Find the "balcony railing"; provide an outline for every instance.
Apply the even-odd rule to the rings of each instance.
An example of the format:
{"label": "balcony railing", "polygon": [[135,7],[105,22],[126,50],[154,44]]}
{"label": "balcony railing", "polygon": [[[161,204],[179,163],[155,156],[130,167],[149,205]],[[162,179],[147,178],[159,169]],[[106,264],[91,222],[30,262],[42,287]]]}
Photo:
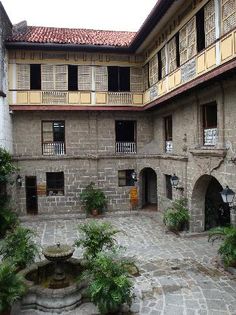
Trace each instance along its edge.
{"label": "balcony railing", "polygon": [[136,152],[136,143],[134,142],[116,142],[116,153],[133,154],[137,153]]}
{"label": "balcony railing", "polygon": [[204,129],[204,145],[207,146],[212,146],[216,145],[218,137],[218,135],[217,128],[211,128],[209,129]]}
{"label": "balcony railing", "polygon": [[171,153],[173,150],[173,142],[171,141],[166,141],[165,144],[165,152],[167,153]]}
{"label": "balcony railing", "polygon": [[108,102],[109,104],[118,105],[131,105],[132,103],[132,94],[128,92],[109,92],[108,95]]}
{"label": "balcony railing", "polygon": [[48,143],[43,143],[42,147],[43,155],[52,156],[64,155],[65,153],[65,146],[64,142],[46,142]]}

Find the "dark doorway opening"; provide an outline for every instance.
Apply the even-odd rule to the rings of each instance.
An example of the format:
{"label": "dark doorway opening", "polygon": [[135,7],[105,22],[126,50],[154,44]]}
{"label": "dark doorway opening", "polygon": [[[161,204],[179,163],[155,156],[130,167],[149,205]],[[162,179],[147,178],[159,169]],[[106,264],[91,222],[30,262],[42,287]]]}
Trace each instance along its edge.
{"label": "dark doorway opening", "polygon": [[219,226],[226,226],[230,224],[230,210],[229,205],[224,203],[221,197],[220,193],[223,189],[219,182],[213,177],[212,176],[207,189],[205,197],[205,230],[208,230],[214,227]]}
{"label": "dark doorway opening", "polygon": [[150,207],[151,205],[152,208],[157,206],[157,177],[155,171],[151,168],[146,168],[142,170],[140,178],[141,180],[141,189],[142,207],[145,208]]}
{"label": "dark doorway opening", "polygon": [[26,176],[25,180],[26,186],[26,206],[27,214],[31,214],[34,215],[38,214],[38,207],[37,188],[37,180],[36,176]]}

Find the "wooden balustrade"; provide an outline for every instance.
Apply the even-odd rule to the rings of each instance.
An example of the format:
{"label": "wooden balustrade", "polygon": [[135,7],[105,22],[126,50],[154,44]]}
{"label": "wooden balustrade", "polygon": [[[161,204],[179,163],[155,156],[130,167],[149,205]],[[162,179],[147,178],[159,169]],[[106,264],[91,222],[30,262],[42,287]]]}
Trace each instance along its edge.
{"label": "wooden balustrade", "polygon": [[51,156],[56,155],[64,155],[65,153],[65,146],[64,142],[59,142],[59,141],[57,142],[51,142],[43,143],[42,146],[42,151],[43,155]]}
{"label": "wooden balustrade", "polygon": [[134,142],[116,142],[116,153],[133,154],[137,153],[136,152],[136,143]]}

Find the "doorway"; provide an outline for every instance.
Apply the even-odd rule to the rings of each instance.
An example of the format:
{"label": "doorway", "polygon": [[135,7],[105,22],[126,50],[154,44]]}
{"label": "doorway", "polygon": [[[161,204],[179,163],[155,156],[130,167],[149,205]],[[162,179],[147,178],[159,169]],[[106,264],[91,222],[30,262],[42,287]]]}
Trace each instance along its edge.
{"label": "doorway", "polygon": [[151,168],[144,168],[141,172],[141,192],[142,206],[143,208],[147,208],[151,207],[152,209],[156,209],[157,203],[157,177],[155,171]]}
{"label": "doorway", "polygon": [[221,185],[218,180],[214,177],[210,175],[202,175],[196,182],[194,186],[192,197],[192,217],[195,224],[200,223],[198,230],[193,230],[199,232],[204,230],[208,230],[214,227],[219,226],[227,226],[230,222],[230,212],[229,205],[224,203],[221,197],[220,193],[223,189]]}
{"label": "doorway", "polygon": [[38,214],[38,207],[37,188],[37,180],[36,176],[27,176],[25,177],[26,193],[26,206],[27,214],[35,215]]}

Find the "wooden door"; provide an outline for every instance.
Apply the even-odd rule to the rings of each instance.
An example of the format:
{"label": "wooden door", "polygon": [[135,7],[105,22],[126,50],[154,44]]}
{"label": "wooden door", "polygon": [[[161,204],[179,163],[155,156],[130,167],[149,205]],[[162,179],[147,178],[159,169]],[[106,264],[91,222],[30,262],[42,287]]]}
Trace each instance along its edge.
{"label": "wooden door", "polygon": [[36,176],[28,176],[25,178],[26,188],[26,206],[27,214],[38,214],[38,207],[37,188],[37,180]]}

